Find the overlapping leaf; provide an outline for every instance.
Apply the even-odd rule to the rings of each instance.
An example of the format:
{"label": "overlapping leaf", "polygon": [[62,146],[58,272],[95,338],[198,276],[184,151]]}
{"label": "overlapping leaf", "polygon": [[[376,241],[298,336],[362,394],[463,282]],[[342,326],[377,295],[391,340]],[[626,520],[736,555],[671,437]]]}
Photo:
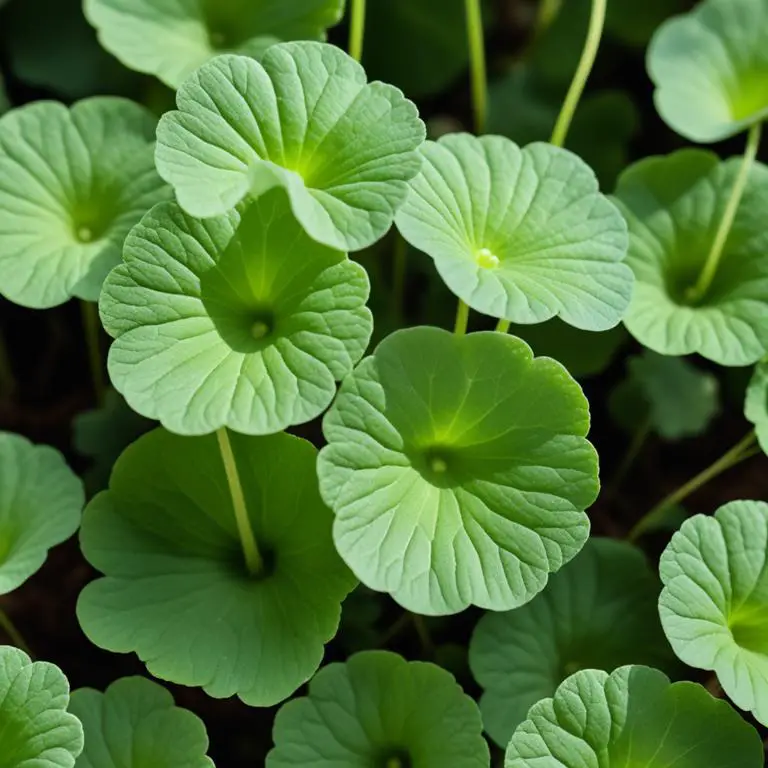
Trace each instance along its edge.
{"label": "overlapping leaf", "polygon": [[748,386],[745,403],[745,417],[755,425],[755,429],[759,443],[764,452],[768,455],[768,362],[764,361],[757,365]]}

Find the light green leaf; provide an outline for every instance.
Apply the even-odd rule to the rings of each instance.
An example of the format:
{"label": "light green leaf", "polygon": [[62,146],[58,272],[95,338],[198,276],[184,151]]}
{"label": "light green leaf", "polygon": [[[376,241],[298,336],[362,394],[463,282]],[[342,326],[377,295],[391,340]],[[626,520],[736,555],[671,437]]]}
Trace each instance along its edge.
{"label": "light green leaf", "polygon": [[44,564],[50,548],[63,542],[75,533],[79,525],[84,501],[83,485],[66,464],[62,455],[55,449],[42,445],[34,445],[22,436],[0,431],[0,594],[5,594],[19,587]]}
{"label": "light green leaf", "polygon": [[85,739],[84,750],[76,762],[76,768],[213,768],[214,762],[205,755],[208,748],[208,740],[204,723],[190,711],[176,707],[172,695],[161,686],[145,678],[131,677],[121,679],[111,684],[104,693],[86,687],[72,692],[70,710],[83,724]]}
{"label": "light green leaf", "polygon": [[332,516],[319,498],[315,468],[316,450],[307,442],[286,434],[258,438],[230,435],[252,528],[268,567],[266,575],[252,577],[245,566],[224,470],[215,435],[185,439],[159,429],[140,438],[125,451],[114,468],[109,490],[100,494],[86,507],[80,541],[86,559],[105,575],[82,590],[76,611],[85,634],[98,646],[117,653],[135,652],[155,677],[190,686],[201,686],[216,699],[236,695],[250,706],[272,706],[290,695],[315,672],[323,657],[323,646],[338,629],[341,602],[356,583],[334,550],[331,534]]}
{"label": "light green leaf", "polygon": [[702,686],[688,682],[671,683],[660,671],[643,666],[624,666],[609,674],[596,670],[583,670],[568,678],[558,689],[553,698],[538,702],[517,730],[507,749],[505,768],[704,768],[761,768],[763,761],[762,743],[756,732],[724,701],[713,698]]}
{"label": "light green leaf", "polygon": [[83,729],[76,717],[66,712],[69,701],[69,683],[58,667],[46,662],[32,662],[26,654],[14,647],[0,645],[0,768],[72,768],[83,747]]}
{"label": "light green leaf", "polygon": [[591,539],[573,561],[552,577],[546,589],[528,604],[515,611],[485,614],[476,627],[470,645],[470,665],[476,680],[485,690],[480,703],[485,729],[498,745],[506,746],[518,725],[526,719],[529,709],[540,700],[553,696],[564,679],[580,669],[611,670],[629,663],[669,666],[674,659],[659,624],[657,606],[660,584],[640,550],[628,544],[607,539]]}
{"label": "light green leaf", "polygon": [[84,11],[89,21],[98,31],[100,43],[130,68],[157,76],[170,87],[176,88],[197,68],[218,54],[227,51],[256,56],[278,40],[307,39],[325,39],[326,29],[338,23],[344,10],[344,0],[190,0],[84,0]]}
{"label": "light green leaf", "polygon": [[768,549],[768,504],[757,501],[735,501],[720,507],[713,517],[698,515],[686,521],[672,539],[661,558],[660,571],[665,587],[660,597],[659,608],[663,627],[677,655],[690,666],[714,671],[725,693],[738,707],[752,712],[761,723],[768,724]]}
{"label": "light green leaf", "polygon": [[759,443],[763,451],[768,455],[768,361],[764,361],[756,366],[748,386],[745,401],[745,418],[755,425],[755,429]]}
{"label": "light green leaf", "polygon": [[59,305],[74,297],[96,302],[106,273],[119,262],[125,236],[146,210],[171,194],[155,172],[152,154],[155,120],[150,113],[138,105],[120,98],[102,97],[81,101],[69,109],[58,103],[42,101],[11,111],[0,119],[0,292],[10,300],[28,307],[43,308]]}
{"label": "light green leaf", "polygon": [[312,239],[343,251],[360,250],[384,236],[407,193],[407,183],[418,171],[422,162],[418,150],[426,133],[415,106],[395,88],[378,82],[367,84],[364,69],[338,47],[320,43],[303,42],[272,45],[260,63],[242,56],[222,55],[200,68],[177,92],[178,110],[164,115],[158,127],[157,167],[161,175],[174,187],[181,207],[196,217],[220,216],[249,196],[256,197],[275,185],[286,188],[294,214]]}
{"label": "light green leaf", "polygon": [[175,203],[164,204],[151,210],[126,239],[124,263],[112,272],[105,284],[100,306],[104,327],[115,339],[108,358],[111,380],[134,410],[179,434],[206,434],[224,426],[246,434],[269,434],[315,418],[329,406],[336,392],[335,382],[347,374],[364,353],[372,332],[372,315],[365,305],[370,290],[365,270],[341,253],[312,241],[292,215],[285,192],[276,189],[253,203],[242,217],[235,211],[215,219],[197,220],[185,214]]}
{"label": "light green leaf", "polygon": [[655,34],[648,52],[648,71],[656,86],[655,101],[660,115],[673,130],[692,141],[707,143],[719,141],[739,133],[768,115],[768,91],[765,86],[765,74],[768,69],[768,5],[762,0],[703,0],[691,12],[666,21]]}
{"label": "light green leaf", "polygon": [[561,365],[547,358],[534,359],[530,350],[520,339],[490,331],[459,338],[436,328],[421,327],[396,332],[381,343],[342,384],[339,396],[324,420],[323,431],[329,444],[321,451],[318,466],[322,496],[335,513],[334,537],[338,551],[363,583],[376,590],[390,593],[402,606],[422,614],[452,614],[473,604],[494,610],[510,609],[524,604],[545,587],[549,576],[577,553],[587,538],[590,524],[584,511],[598,495],[597,455],[585,436],[589,428],[588,404],[580,388]]}
{"label": "light green leaf", "polygon": [[628,263],[636,275],[634,295],[625,322],[628,329],[644,346],[665,355],[679,356],[697,353],[724,366],[750,365],[762,357],[768,347],[768,261],[765,257],[768,241],[763,212],[768,208],[768,167],[759,163],[754,166],[712,284],[701,300],[693,301],[689,294],[704,267],[730,194],[741,160],[736,158],[722,163],[713,152],[685,149],[664,157],[647,158],[630,167],[621,177],[616,192],[617,201],[628,222],[630,233]]}
{"label": "light green leaf", "polygon": [[630,301],[633,274],[623,262],[627,247],[626,224],[615,206],[599,193],[595,174],[574,154],[545,143],[535,143],[521,150],[515,143],[498,136],[474,137],[467,134],[452,134],[423,146],[424,168],[411,184],[411,192],[397,215],[397,228],[412,245],[431,256],[443,280],[456,295],[474,309],[487,315],[525,324],[542,322],[557,316],[570,325],[589,331],[605,330],[618,325]]}
{"label": "light green leaf", "polygon": [[274,728],[275,746],[267,757],[266,768],[308,768],[357,768],[364,766],[438,768],[487,768],[489,761],[488,747],[481,734],[480,716],[475,704],[459,687],[451,674],[430,663],[408,662],[392,653],[377,650],[355,654],[344,664],[334,663],[322,669],[310,683],[308,696],[286,703],[277,715]]}

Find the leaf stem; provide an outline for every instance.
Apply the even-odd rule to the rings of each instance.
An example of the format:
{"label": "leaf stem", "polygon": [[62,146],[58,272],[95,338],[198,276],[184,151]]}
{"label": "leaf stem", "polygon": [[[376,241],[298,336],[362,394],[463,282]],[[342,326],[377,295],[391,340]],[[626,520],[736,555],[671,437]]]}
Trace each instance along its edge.
{"label": "leaf stem", "polygon": [[499,320],[495,329],[496,331],[504,334],[508,332],[511,326],[511,322],[502,318],[503,319],[499,319]]}
{"label": "leaf stem", "polygon": [[456,335],[465,335],[467,331],[469,315],[469,306],[461,300],[459,300],[456,318],[454,331]]}
{"label": "leaf stem", "polygon": [[478,135],[484,133],[486,125],[488,96],[487,95],[487,76],[485,44],[481,5],[481,0],[465,0],[467,26],[472,86],[472,99],[475,130]]}
{"label": "leaf stem", "polygon": [[612,496],[620,487],[624,479],[641,452],[644,445],[650,434],[652,429],[652,424],[649,416],[641,425],[634,435],[629,447],[613,477],[607,490],[606,495]]}
{"label": "leaf stem", "polygon": [[84,331],[88,354],[90,371],[95,398],[99,406],[103,404],[105,393],[105,383],[102,356],[100,346],[100,337],[101,325],[99,317],[97,304],[81,299],[80,304]]}
{"label": "leaf stem", "polygon": [[366,8],[366,0],[351,0],[351,19],[350,24],[349,55],[357,61],[360,62],[362,58],[363,50],[365,28]]}
{"label": "leaf stem", "polygon": [[0,395],[11,395],[17,390],[17,382],[14,375],[6,342],[4,336],[0,332]]}
{"label": "leaf stem", "polygon": [[745,152],[728,201],[706,261],[698,280],[694,287],[689,290],[688,295],[689,300],[696,302],[702,299],[710,287],[715,277],[726,244],[746,188],[750,171],[755,161],[760,143],[763,124],[759,121],[750,126]]}
{"label": "leaf stem", "polygon": [[434,646],[430,634],[423,617],[415,613],[411,613],[410,616],[422,647],[422,650],[426,655],[431,656],[434,650]]}
{"label": "leaf stem", "polygon": [[403,313],[405,286],[405,281],[407,266],[408,244],[399,232],[395,231],[394,235],[395,239],[393,251],[393,308],[396,319],[402,320]]}
{"label": "leaf stem", "polygon": [[264,569],[264,562],[258,547],[250,522],[235,459],[226,427],[222,427],[216,433],[230,492],[236,522],[246,564],[249,573],[254,576],[262,575]]}
{"label": "leaf stem", "polygon": [[653,525],[657,518],[661,516],[670,506],[680,503],[708,482],[743,461],[756,454],[751,450],[757,439],[755,432],[751,431],[738,443],[712,464],[678,489],[670,494],[657,504],[632,528],[627,537],[628,541],[634,542]]}
{"label": "leaf stem", "polygon": [[15,646],[26,653],[31,657],[32,655],[28,645],[21,634],[7,614],[0,607],[0,627]]}
{"label": "leaf stem", "polygon": [[607,0],[592,0],[592,9],[586,41],[579,64],[557,120],[551,139],[552,144],[559,147],[563,147],[574,115],[593,67],[598,51],[605,23]]}

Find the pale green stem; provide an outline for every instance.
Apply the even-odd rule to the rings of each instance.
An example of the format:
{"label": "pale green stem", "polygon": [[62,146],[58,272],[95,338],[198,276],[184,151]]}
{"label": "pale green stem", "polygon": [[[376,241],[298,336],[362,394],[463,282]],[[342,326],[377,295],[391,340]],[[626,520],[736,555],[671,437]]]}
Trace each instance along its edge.
{"label": "pale green stem", "polygon": [[103,405],[105,392],[105,383],[102,356],[100,346],[100,339],[101,325],[99,317],[97,304],[83,300],[80,302],[84,331],[88,354],[90,371],[95,397],[98,405]]}
{"label": "pale green stem", "polygon": [[559,147],[564,146],[571,123],[596,59],[605,23],[607,0],[592,0],[592,11],[586,41],[579,64],[557,120],[551,139],[552,144]]}
{"label": "pale green stem", "polygon": [[486,124],[488,99],[487,92],[487,83],[486,60],[484,33],[480,0],[465,0],[468,38],[472,85],[472,99],[475,130],[478,135],[484,133]]}
{"label": "pale green stem", "polygon": [[495,331],[502,333],[507,333],[511,326],[511,322],[502,318],[498,321]]}
{"label": "pale green stem", "polygon": [[351,17],[350,26],[349,55],[358,62],[362,60],[365,29],[366,7],[366,0],[351,0]]}
{"label": "pale green stem", "polygon": [[469,306],[461,300],[459,300],[455,324],[455,335],[464,335],[467,331],[469,315]]}
{"label": "pale green stem", "polygon": [[28,646],[23,637],[8,615],[0,608],[0,627],[5,633],[13,644],[18,648],[26,653],[30,656],[32,655]]}
{"label": "pale green stem", "polygon": [[0,394],[4,393],[10,396],[17,389],[17,383],[13,371],[4,337],[0,333]]}
{"label": "pale green stem", "polygon": [[632,529],[626,538],[632,542],[637,540],[669,507],[682,502],[692,494],[711,480],[755,454],[751,449],[756,441],[756,435],[753,430],[737,444],[711,465],[653,507]]}
{"label": "pale green stem", "polygon": [[395,231],[395,238],[393,260],[393,307],[396,319],[401,319],[403,311],[408,248],[408,244],[399,232]]}
{"label": "pale green stem", "polygon": [[717,272],[727,240],[731,230],[748,181],[750,171],[755,161],[759,147],[762,129],[762,123],[756,122],[749,130],[746,148],[738,174],[731,191],[730,196],[706,261],[696,285],[688,292],[688,299],[695,302],[701,300],[711,286]]}
{"label": "pale green stem", "polygon": [[226,428],[223,427],[216,432],[221,455],[229,487],[237,527],[247,568],[251,575],[257,576],[263,573],[264,563],[255,538],[249,519],[245,500],[234,455]]}
{"label": "pale green stem", "polygon": [[625,455],[612,480],[607,491],[607,495],[611,495],[618,490],[621,484],[642,450],[645,443],[651,432],[652,427],[650,418],[647,418],[641,426],[636,432]]}
{"label": "pale green stem", "polygon": [[434,647],[431,637],[424,621],[423,617],[415,613],[411,613],[411,618],[415,629],[425,654],[430,655],[432,654]]}

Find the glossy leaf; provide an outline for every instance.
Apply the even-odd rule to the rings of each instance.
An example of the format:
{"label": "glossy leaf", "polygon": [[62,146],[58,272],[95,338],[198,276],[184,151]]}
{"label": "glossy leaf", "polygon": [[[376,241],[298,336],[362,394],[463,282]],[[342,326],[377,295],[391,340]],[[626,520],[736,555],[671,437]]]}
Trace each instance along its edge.
{"label": "glossy leaf", "polygon": [[759,443],[763,451],[768,455],[768,360],[757,365],[747,388],[745,404],[745,418],[755,425],[755,429]]}

